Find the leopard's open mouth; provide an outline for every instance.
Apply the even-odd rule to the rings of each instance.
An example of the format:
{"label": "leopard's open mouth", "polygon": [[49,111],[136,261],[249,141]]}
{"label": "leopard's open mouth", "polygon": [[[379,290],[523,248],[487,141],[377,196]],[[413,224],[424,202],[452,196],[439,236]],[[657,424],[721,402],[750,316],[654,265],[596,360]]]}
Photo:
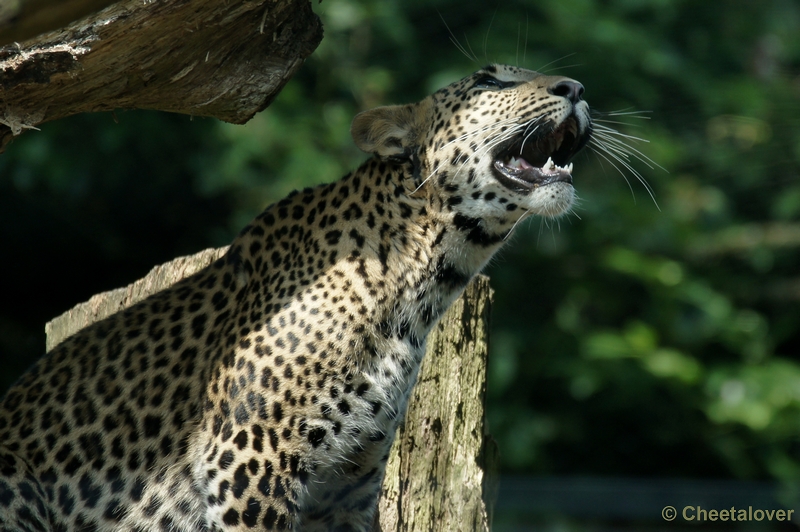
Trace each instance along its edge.
{"label": "leopard's open mouth", "polygon": [[508,141],[501,145],[494,157],[493,167],[497,178],[505,186],[517,192],[528,192],[535,188],[557,182],[572,183],[572,172],[573,166],[570,161],[589,139],[590,133],[588,128],[581,134],[577,118],[571,114],[557,127],[538,126],[547,133],[538,134],[527,134],[523,131],[519,136]]}

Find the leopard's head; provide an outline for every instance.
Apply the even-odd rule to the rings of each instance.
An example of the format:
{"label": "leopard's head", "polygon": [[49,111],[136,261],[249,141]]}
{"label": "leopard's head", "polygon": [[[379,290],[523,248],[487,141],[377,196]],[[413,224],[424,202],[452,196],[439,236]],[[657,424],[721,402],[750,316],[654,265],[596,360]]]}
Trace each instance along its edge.
{"label": "leopard's head", "polygon": [[378,108],[359,114],[354,120],[351,130],[356,143],[362,150],[375,154],[392,163],[405,166],[413,177],[412,192],[438,195],[445,209],[477,221],[484,233],[498,236],[507,234],[519,219],[529,213],[552,217],[568,212],[574,201],[572,158],[589,140],[592,128],[588,105],[582,98],[584,87],[576,81],[565,77],[544,75],[517,67],[501,65],[490,65],[442,89],[418,103]]}

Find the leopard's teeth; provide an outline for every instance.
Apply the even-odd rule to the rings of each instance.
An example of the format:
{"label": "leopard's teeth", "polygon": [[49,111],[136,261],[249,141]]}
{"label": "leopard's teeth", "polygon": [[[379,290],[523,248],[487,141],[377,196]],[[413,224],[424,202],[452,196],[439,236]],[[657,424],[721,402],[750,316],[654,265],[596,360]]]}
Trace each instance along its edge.
{"label": "leopard's teeth", "polygon": [[525,170],[533,167],[522,157],[518,158],[512,156],[503,164],[507,167],[517,170]]}
{"label": "leopard's teeth", "polygon": [[[518,158],[511,156],[502,164],[507,168],[519,171],[521,171],[533,168],[524,158]],[[571,163],[563,167],[556,164],[552,159],[553,158],[549,156],[547,160],[540,169],[541,171],[550,173],[561,170],[569,174],[572,174],[573,164]]]}
{"label": "leopard's teeth", "polygon": [[573,167],[572,163],[567,164],[566,166],[562,167],[554,163],[554,162],[550,156],[541,169],[544,172],[553,172],[561,170],[571,175]]}

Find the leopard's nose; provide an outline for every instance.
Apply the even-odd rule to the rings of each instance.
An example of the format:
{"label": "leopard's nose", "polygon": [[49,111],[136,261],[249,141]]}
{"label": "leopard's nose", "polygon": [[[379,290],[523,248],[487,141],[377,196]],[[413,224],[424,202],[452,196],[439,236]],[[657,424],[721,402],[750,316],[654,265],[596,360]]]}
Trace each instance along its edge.
{"label": "leopard's nose", "polygon": [[582,98],[584,91],[584,86],[579,82],[572,80],[561,80],[551,86],[547,89],[550,94],[564,97],[574,104],[577,104]]}

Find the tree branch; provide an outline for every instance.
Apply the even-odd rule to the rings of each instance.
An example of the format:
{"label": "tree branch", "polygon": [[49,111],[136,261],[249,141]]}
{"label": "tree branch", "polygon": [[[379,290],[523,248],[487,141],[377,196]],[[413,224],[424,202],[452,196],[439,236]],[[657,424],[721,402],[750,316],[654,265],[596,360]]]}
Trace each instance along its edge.
{"label": "tree branch", "polygon": [[37,35],[57,29],[112,4],[115,0],[3,0],[0,4],[0,45],[5,45],[17,41],[24,41]]}
{"label": "tree branch", "polygon": [[235,123],[244,123],[269,104],[322,38],[321,23],[313,13],[307,0],[268,0],[249,2],[227,2],[223,0],[158,0],[124,0],[67,27],[24,42],[0,48],[0,153],[13,136],[44,122],[80,113],[127,108],[155,109],[199,116],[208,116]]}

